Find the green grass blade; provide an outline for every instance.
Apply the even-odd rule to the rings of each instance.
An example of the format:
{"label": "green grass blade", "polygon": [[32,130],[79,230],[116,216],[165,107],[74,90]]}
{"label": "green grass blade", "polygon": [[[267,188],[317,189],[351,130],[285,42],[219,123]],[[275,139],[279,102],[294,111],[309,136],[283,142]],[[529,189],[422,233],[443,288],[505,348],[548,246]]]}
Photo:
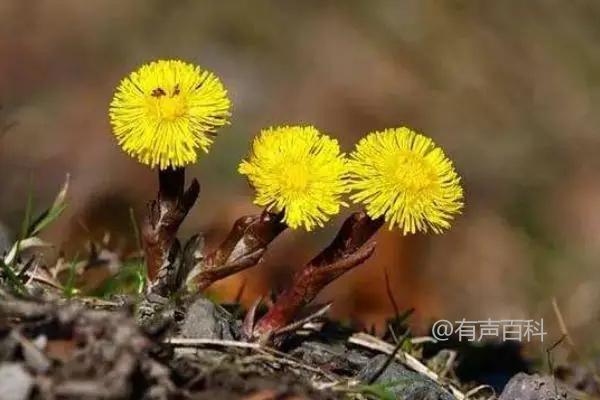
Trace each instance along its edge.
{"label": "green grass blade", "polygon": [[142,251],[142,244],[141,237],[135,214],[133,207],[130,207],[129,210],[130,221],[131,223],[138,250]]}
{"label": "green grass blade", "polygon": [[76,293],[75,284],[75,277],[76,269],[78,262],[78,254],[76,254],[69,266],[69,273],[68,277],[63,289],[63,293],[65,297],[70,298]]}
{"label": "green grass blade", "polygon": [[1,258],[0,261],[0,265],[6,277],[7,282],[10,288],[18,293],[22,294],[26,293],[26,289],[24,284],[14,271],[12,267],[8,265],[7,266]]}
{"label": "green grass blade", "polygon": [[32,236],[37,234],[57,219],[67,207],[66,198],[68,192],[70,180],[70,176],[67,174],[64,182],[52,205],[39,216],[31,225],[29,229],[29,235]]}

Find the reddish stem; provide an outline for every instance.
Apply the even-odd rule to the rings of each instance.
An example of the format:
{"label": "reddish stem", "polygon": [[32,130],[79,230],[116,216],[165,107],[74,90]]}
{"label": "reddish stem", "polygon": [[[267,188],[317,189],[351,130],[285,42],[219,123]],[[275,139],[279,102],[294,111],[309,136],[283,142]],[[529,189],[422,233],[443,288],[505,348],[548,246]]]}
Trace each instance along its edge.
{"label": "reddish stem", "polygon": [[325,286],[346,272],[368,259],[376,248],[374,243],[365,245],[383,224],[383,218],[373,220],[363,212],[356,212],[346,220],[335,238],[330,245],[306,265],[295,273],[291,285],[278,296],[272,308],[258,322],[254,328],[253,337],[263,339],[292,322],[302,308],[312,301]]}
{"label": "reddish stem", "polygon": [[142,240],[147,264],[148,274],[151,281],[155,279],[160,269],[169,262],[168,259],[169,253],[176,240],[176,235],[179,227],[196,200],[199,193],[199,183],[195,178],[188,189],[184,192],[185,176],[185,170],[182,168],[159,170],[159,188],[157,199],[150,202],[148,206],[148,213],[142,227]]}
{"label": "reddish stem", "polygon": [[246,216],[238,219],[226,239],[192,271],[190,278],[199,290],[204,290],[213,283],[219,280],[257,264],[269,245],[279,234],[288,227],[282,221],[282,215],[265,211],[260,215]]}

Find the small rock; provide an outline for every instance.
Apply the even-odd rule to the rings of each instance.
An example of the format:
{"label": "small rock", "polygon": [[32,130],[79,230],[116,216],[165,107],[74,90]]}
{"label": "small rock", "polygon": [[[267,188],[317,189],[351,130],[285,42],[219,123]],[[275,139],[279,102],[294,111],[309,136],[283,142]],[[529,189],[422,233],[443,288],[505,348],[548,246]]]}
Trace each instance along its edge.
{"label": "small rock", "polygon": [[1,396],[3,400],[26,400],[29,396],[33,387],[33,379],[21,364],[15,363],[2,363],[0,366],[0,388],[2,388],[2,394]]}
{"label": "small rock", "polygon": [[181,324],[180,334],[184,337],[193,338],[222,339],[229,340],[233,340],[229,324],[229,317],[226,311],[208,299],[199,297],[189,306],[185,314],[185,318]]}
{"label": "small rock", "polygon": [[302,355],[302,358],[306,363],[320,365],[333,362],[334,360],[344,356],[347,350],[342,344],[336,344],[332,345],[319,342],[308,341],[303,343],[299,351]]}
{"label": "small rock", "polygon": [[39,347],[37,347],[36,343],[28,342],[21,343],[21,347],[26,365],[33,371],[36,373],[46,373],[50,369],[51,365],[50,361]]}
{"label": "small rock", "polygon": [[363,368],[368,364],[369,360],[369,358],[360,352],[356,350],[351,350],[346,353],[346,358],[349,363],[354,366],[358,368]]}
{"label": "small rock", "polygon": [[331,371],[341,372],[342,371],[353,375],[366,365],[370,359],[355,350],[349,350],[342,342],[334,343],[325,343],[314,341],[305,341],[297,348],[292,351],[292,355],[301,359],[306,363],[312,365],[316,365]]}
{"label": "small rock", "polygon": [[[398,398],[406,400],[454,400],[454,397],[434,381],[422,375],[408,369],[396,362],[392,362],[374,383],[383,384],[387,390]],[[360,380],[366,383],[376,374],[388,359],[388,355],[379,355],[372,358],[368,363],[361,371],[358,376]]]}
{"label": "small rock", "polygon": [[574,395],[561,383],[551,376],[541,376],[537,374],[531,375],[520,373],[511,378],[499,398],[499,400],[575,400]]}

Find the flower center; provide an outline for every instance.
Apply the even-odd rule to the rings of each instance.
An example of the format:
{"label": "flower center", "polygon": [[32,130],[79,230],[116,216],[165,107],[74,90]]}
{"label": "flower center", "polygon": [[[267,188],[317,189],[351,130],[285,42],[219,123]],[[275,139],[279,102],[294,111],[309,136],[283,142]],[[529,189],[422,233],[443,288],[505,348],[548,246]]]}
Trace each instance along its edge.
{"label": "flower center", "polygon": [[396,158],[393,175],[396,181],[403,191],[414,193],[420,193],[433,187],[436,183],[436,177],[435,172],[431,165],[421,156],[410,152]]}
{"label": "flower center", "polygon": [[284,190],[285,191],[296,193],[304,192],[308,188],[309,182],[309,174],[306,166],[304,163],[298,162],[294,163],[290,161],[290,162],[284,172],[281,176],[281,183]]}
{"label": "flower center", "polygon": [[185,115],[187,111],[187,105],[185,100],[181,94],[177,85],[171,93],[167,93],[161,88],[157,88],[152,91],[151,98],[151,111],[158,119],[168,121],[173,121]]}

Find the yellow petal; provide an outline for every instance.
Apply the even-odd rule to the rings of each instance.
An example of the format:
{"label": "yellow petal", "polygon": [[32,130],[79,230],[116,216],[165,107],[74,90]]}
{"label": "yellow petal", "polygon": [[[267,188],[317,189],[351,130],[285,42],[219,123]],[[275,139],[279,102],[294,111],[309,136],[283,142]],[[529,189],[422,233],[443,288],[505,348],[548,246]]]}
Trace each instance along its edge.
{"label": "yellow petal", "polygon": [[463,190],[460,184],[460,178],[456,172],[452,163],[432,140],[407,128],[398,128],[370,133],[358,143],[348,162],[349,174],[349,185],[354,192],[350,197],[353,201],[364,205],[368,214],[373,218],[383,217],[390,227],[398,226],[404,234],[431,230],[438,234],[449,227],[454,215],[460,213],[463,206]]}
{"label": "yellow petal", "polygon": [[114,135],[122,149],[142,163],[163,169],[170,167],[179,167],[196,162],[200,151],[207,152],[212,142],[212,137],[216,129],[228,123],[231,104],[226,91],[219,79],[211,73],[203,70],[199,67],[176,60],[159,60],[143,66],[124,79],[118,87],[110,105],[109,113]]}
{"label": "yellow petal", "polygon": [[256,191],[255,204],[266,207],[270,210],[284,213],[283,221],[293,229],[302,226],[309,231],[318,226],[322,226],[333,215],[337,214],[342,204],[341,195],[347,191],[346,182],[346,161],[336,140],[320,133],[316,128],[309,126],[284,126],[264,130],[254,139],[250,156],[239,165],[239,172],[248,177],[249,181]]}

